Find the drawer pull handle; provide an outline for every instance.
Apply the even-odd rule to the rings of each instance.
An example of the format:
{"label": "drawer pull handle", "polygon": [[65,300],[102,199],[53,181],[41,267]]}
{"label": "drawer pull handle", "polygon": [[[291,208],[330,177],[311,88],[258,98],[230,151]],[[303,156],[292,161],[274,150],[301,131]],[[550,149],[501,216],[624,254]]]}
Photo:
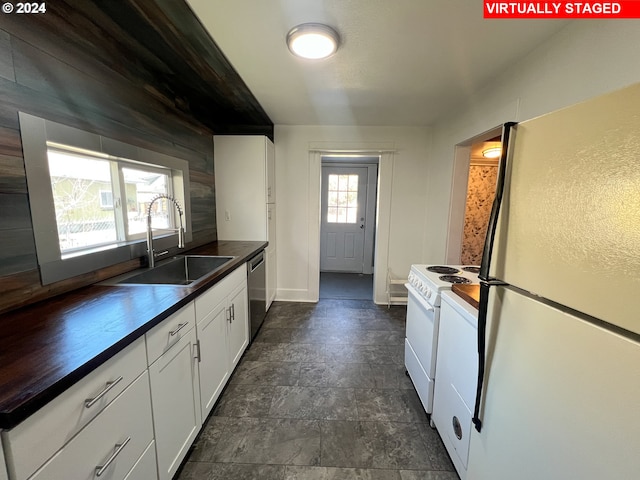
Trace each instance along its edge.
{"label": "drawer pull handle", "polygon": [[106,383],[106,387],[97,395],[93,398],[87,399],[85,401],[85,407],[90,408],[105,395],[116,385],[123,380],[123,376],[119,376],[116,380],[112,381]]}
{"label": "drawer pull handle", "polygon": [[188,325],[188,322],[184,322],[186,323],[179,323],[177,329],[169,332],[170,336],[174,336],[182,329]]}
{"label": "drawer pull handle", "polygon": [[121,452],[131,439],[130,435],[123,443],[115,445],[115,449],[111,456],[108,458],[104,464],[96,467],[96,476],[98,477],[102,475],[105,471]]}

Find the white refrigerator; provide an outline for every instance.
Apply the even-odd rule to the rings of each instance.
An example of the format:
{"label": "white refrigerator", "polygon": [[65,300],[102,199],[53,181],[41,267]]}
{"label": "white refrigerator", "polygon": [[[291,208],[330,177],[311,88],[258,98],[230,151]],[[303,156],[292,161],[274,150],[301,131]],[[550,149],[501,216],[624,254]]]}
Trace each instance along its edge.
{"label": "white refrigerator", "polygon": [[472,480],[636,480],[640,478],[640,84],[518,124],[506,124],[502,135],[506,144],[501,161],[498,185],[480,273],[481,289],[478,336],[479,384],[470,443],[467,479]]}

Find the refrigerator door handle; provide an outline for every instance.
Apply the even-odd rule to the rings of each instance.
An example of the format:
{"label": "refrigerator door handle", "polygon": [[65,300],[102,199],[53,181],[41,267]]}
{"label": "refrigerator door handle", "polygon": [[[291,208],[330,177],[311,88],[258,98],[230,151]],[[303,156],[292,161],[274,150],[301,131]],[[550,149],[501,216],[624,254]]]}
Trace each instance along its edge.
{"label": "refrigerator door handle", "polygon": [[482,423],[480,416],[480,411],[482,402],[483,384],[485,374],[486,358],[486,334],[488,307],[489,293],[490,287],[501,286],[507,286],[508,284],[496,280],[488,281],[480,281],[480,292],[477,335],[478,365],[478,374],[474,412],[472,421],[477,431],[481,433]]}
{"label": "refrigerator door handle", "polygon": [[504,124],[501,137],[502,141],[502,148],[496,184],[496,191],[492,207],[483,249],[483,253],[479,275],[479,279],[486,281],[490,280],[489,273],[495,236],[505,185],[505,180],[507,164],[508,152],[510,145],[511,134],[515,130],[516,122],[508,122]]}
{"label": "refrigerator door handle", "polygon": [[477,336],[478,360],[478,374],[474,412],[472,420],[476,430],[480,433],[482,426],[482,422],[480,418],[480,411],[482,400],[483,384],[486,360],[486,330],[489,290],[491,286],[504,285],[503,282],[490,278],[490,268],[495,235],[504,191],[508,154],[511,136],[517,123],[513,122],[508,122],[503,125],[502,136],[502,151],[499,164],[498,176],[496,186],[496,192],[493,203],[486,235],[479,277],[480,281],[480,293]]}
{"label": "refrigerator door handle", "polygon": [[472,420],[476,430],[480,433],[482,426],[482,422],[479,417],[481,404],[485,365],[486,331],[488,297],[490,285],[482,280],[480,286],[479,312],[478,317],[477,339],[478,361],[478,374],[474,412]]}

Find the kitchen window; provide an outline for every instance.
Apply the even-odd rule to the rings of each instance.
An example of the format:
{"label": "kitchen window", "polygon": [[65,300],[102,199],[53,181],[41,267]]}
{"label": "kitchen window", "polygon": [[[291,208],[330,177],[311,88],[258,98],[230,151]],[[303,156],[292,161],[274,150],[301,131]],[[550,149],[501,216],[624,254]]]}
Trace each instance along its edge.
{"label": "kitchen window", "polygon": [[[100,158],[88,152],[79,153],[65,146],[48,142],[47,154],[59,244],[62,258],[95,248],[142,238],[146,231],[146,214],[149,203],[158,194],[171,195],[171,170],[167,168],[139,167],[133,163],[123,159],[116,160]],[[154,227],[167,229],[174,228],[172,214],[165,199],[153,205],[152,217]]]}
{"label": "kitchen window", "polygon": [[[186,242],[191,241],[188,161],[165,155],[36,117],[20,112],[20,121],[33,227],[42,283],[44,285],[146,255],[147,210],[153,198],[160,194],[175,197],[185,211]],[[163,199],[153,202],[151,213],[156,248],[168,249],[178,244],[175,233],[162,231],[174,228],[177,219],[172,202]]]}

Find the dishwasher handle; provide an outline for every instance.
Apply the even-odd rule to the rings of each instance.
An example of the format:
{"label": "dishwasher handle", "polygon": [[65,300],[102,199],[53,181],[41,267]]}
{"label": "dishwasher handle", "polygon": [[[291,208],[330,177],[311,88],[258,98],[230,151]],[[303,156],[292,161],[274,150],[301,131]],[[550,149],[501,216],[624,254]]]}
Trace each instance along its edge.
{"label": "dishwasher handle", "polygon": [[250,259],[248,263],[249,263],[248,267],[249,273],[252,273],[264,263],[264,250],[257,255]]}

